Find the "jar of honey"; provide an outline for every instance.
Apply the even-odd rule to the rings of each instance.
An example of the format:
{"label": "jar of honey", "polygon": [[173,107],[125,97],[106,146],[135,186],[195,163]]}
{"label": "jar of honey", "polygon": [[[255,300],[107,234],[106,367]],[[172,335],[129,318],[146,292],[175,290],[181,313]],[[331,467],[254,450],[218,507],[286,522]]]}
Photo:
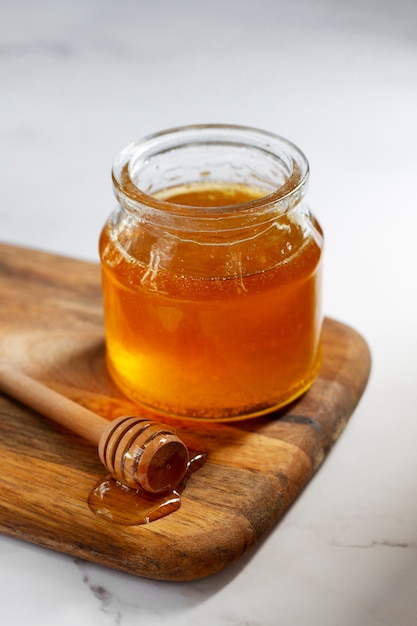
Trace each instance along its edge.
{"label": "jar of honey", "polygon": [[125,148],[113,165],[113,185],[119,205],[103,227],[100,243],[108,368],[117,385],[131,399],[170,417],[214,420],[232,420],[256,416],[286,405],[308,389],[319,372],[322,318],[320,302],[322,230],[304,202],[310,166],[299,148],[279,136],[252,128],[227,125],[202,125],[177,128],[152,135]]}

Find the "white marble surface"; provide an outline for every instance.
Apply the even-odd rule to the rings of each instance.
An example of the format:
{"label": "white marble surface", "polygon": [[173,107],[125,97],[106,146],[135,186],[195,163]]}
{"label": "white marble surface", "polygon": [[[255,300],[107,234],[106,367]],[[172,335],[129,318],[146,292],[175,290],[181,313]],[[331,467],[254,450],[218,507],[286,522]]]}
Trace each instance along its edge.
{"label": "white marble surface", "polygon": [[0,240],[96,260],[99,229],[114,205],[109,172],[115,154],[129,142],[148,133],[179,124],[199,122],[225,122],[259,126],[293,139],[308,155],[312,172],[309,201],[326,232],[325,313],[357,328],[368,339],[373,355],[373,373],[366,393],[337,446],[288,513],[254,552],[221,574],[198,582],[174,584],[144,580],[84,562],[0,535],[0,622],[9,626],[152,625],[247,626],[414,626],[417,622],[417,344],[416,321],[417,101],[417,3],[413,0],[220,0],[152,0],[37,0],[2,0],[0,7],[0,128],[1,150],[0,187]]}

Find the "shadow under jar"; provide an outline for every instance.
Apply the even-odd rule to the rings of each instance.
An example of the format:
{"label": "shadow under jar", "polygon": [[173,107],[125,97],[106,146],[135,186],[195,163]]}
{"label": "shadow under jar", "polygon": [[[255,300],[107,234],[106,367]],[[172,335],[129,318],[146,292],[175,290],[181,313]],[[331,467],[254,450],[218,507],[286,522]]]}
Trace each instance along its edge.
{"label": "shadow under jar", "polygon": [[308,389],[319,372],[321,356],[320,344],[322,320],[320,301],[320,270],[323,238],[320,226],[307,208],[304,198],[308,179],[308,163],[302,152],[287,140],[262,130],[228,125],[204,125],[177,128],[155,134],[125,148],[113,165],[114,189],[119,205],[103,228],[100,240],[108,368],[116,383],[130,399],[172,417],[217,420],[243,419],[265,413],[286,405]]}

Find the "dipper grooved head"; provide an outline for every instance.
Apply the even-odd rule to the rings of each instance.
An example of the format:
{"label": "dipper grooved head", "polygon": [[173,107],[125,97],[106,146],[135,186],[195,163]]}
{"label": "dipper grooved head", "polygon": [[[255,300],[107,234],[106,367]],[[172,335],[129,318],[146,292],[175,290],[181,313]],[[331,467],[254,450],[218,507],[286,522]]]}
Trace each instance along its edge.
{"label": "dipper grooved head", "polygon": [[111,422],[101,436],[98,449],[100,459],[116,480],[129,487],[136,489],[140,487],[146,491],[153,493],[158,493],[174,487],[182,480],[187,470],[189,458],[188,449],[177,435],[174,428],[138,417],[128,417],[119,418]]}

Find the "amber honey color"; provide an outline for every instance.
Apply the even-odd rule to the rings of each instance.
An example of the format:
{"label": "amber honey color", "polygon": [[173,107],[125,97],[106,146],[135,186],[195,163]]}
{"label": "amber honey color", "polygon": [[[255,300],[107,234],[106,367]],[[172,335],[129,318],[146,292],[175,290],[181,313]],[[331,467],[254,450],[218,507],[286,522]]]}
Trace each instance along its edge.
{"label": "amber honey color", "polygon": [[[108,367],[116,382],[129,397],[168,415],[218,420],[243,418],[263,413],[286,404],[308,389],[318,372],[320,361],[321,314],[320,309],[320,280],[321,232],[315,220],[308,222],[290,212],[250,229],[237,228],[236,233],[211,232],[207,242],[201,233],[168,231],[161,235],[155,228],[140,221],[134,222],[127,231],[117,228],[117,219],[109,220],[101,235],[100,247],[102,262]],[[206,185],[164,191],[157,197],[176,204],[205,207],[218,207],[250,201],[264,194],[261,190],[242,186]]]}

